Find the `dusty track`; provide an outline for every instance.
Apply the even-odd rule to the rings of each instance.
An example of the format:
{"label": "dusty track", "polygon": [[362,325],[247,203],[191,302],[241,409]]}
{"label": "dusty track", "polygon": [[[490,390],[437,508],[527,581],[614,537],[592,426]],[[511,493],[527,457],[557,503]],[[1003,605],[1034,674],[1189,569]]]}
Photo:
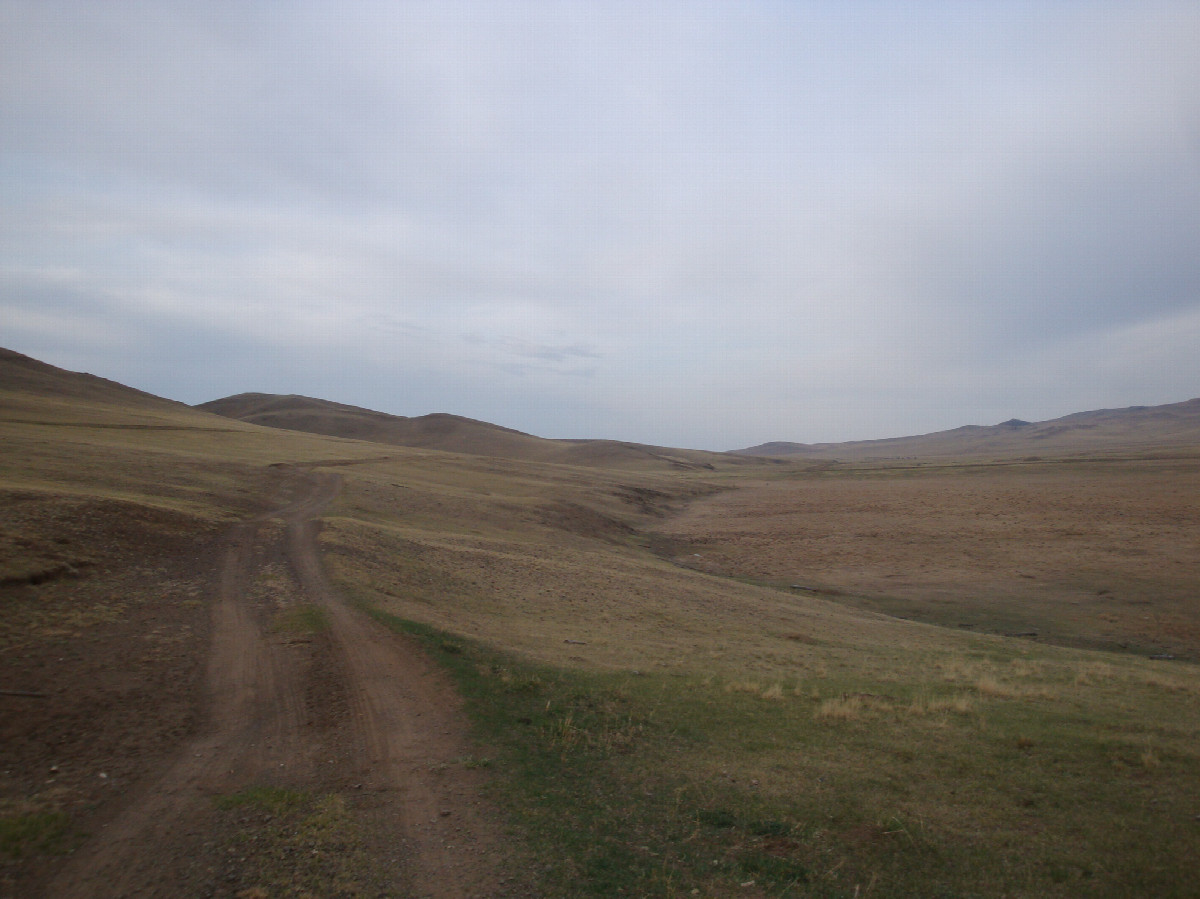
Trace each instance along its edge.
{"label": "dusty track", "polygon": [[[213,842],[213,798],[257,785],[284,784],[293,789],[350,794],[372,840],[372,860],[385,874],[389,895],[444,897],[499,895],[496,857],[498,842],[477,799],[475,774],[452,763],[470,752],[453,690],[408,639],[389,633],[346,604],[323,577],[317,543],[320,513],[340,492],[339,475],[289,467],[282,486],[293,498],[278,508],[235,525],[228,533],[215,586],[212,645],[207,676],[210,699],[206,725],[162,771],[150,773],[51,882],[48,895],[61,897],[174,896],[200,893],[197,865]],[[311,675],[285,640],[279,639],[250,598],[252,584],[271,548],[283,553],[307,601],[324,607],[334,664],[322,675],[339,680],[333,692],[349,701],[340,711],[319,707],[322,693],[312,690]],[[333,727],[315,728],[313,720],[333,715]]]}

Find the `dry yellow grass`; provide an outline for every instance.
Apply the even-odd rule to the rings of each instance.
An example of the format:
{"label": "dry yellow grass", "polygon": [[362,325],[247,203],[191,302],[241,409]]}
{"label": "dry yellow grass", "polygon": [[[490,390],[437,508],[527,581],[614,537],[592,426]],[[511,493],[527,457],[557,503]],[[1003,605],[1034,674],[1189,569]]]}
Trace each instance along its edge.
{"label": "dry yellow grass", "polygon": [[761,694],[761,698],[772,701],[782,701],[784,697],[784,689],[782,683],[775,683],[763,690]]}
{"label": "dry yellow grass", "polygon": [[744,488],[700,499],[656,530],[673,542],[673,559],[692,568],[788,587],[798,583],[804,595],[837,593],[842,603],[981,632],[1036,634],[1040,640],[1200,657],[1200,614],[1194,586],[1200,581],[1200,557],[1187,524],[1200,518],[1200,465],[1194,457],[1165,457],[1149,452],[1144,458],[1048,460],[1003,466],[946,463],[925,468],[897,463],[834,467],[824,472],[782,471],[771,481],[744,474]]}
{"label": "dry yellow grass", "polygon": [[854,720],[859,718],[864,708],[863,700],[856,696],[848,696],[829,699],[822,701],[815,713],[816,719],[843,720]]}
{"label": "dry yellow grass", "polygon": [[961,715],[966,715],[974,712],[975,705],[972,697],[966,694],[958,694],[951,696],[938,698],[922,697],[917,698],[908,706],[907,711],[911,714],[922,716],[950,712]]}
{"label": "dry yellow grass", "polygon": [[[1177,591],[1198,581],[1195,555],[1181,556],[1178,529],[1152,520],[1170,510],[1174,522],[1194,520],[1197,473],[1171,465],[1041,470],[904,475],[875,471],[830,476],[796,467],[769,484],[739,468],[711,471],[617,471],[467,456],[227,425],[185,409],[61,404],[9,403],[0,468],[0,490],[33,497],[44,520],[53,504],[97,503],[113,515],[143,508],[209,535],[262,507],[272,487],[271,463],[354,461],[321,535],[328,570],[346,592],[370,605],[502,652],[510,667],[488,671],[501,693],[536,694],[558,677],[620,684],[649,720],[664,721],[660,747],[631,732],[590,730],[571,709],[538,734],[560,755],[590,748],[632,760],[615,774],[651,794],[665,770],[706,801],[756,809],[751,825],[796,824],[820,876],[859,865],[865,886],[895,839],[926,862],[962,857],[987,862],[990,876],[1007,876],[1005,846],[1024,845],[1032,832],[1074,858],[1130,857],[1111,816],[1133,816],[1182,858],[1195,839],[1172,824],[1199,779],[1196,667],[1068,648],[903,620],[856,606],[856,596],[785,589],[814,575],[817,586],[862,590],[989,615],[1026,613],[1051,596],[1050,624],[1160,632],[1185,615],[1184,641],[1198,622]],[[32,641],[39,629],[81,633],[124,613],[119,596],[31,621],[8,617]],[[1016,895],[1033,883],[1065,897],[1089,883],[1037,872],[1006,887]],[[1041,485],[1047,503],[1064,502],[1065,518],[1040,519],[1033,492]],[[1141,600],[1160,587],[1169,601],[1147,625]],[[650,551],[656,533],[687,543],[665,558]],[[287,599],[287,577],[266,577],[258,588]],[[37,537],[35,521],[4,522],[17,537]],[[166,659],[172,644],[165,639],[146,640],[147,653]],[[1122,594],[1097,595],[1100,582],[1125,585]],[[1055,576],[1080,558],[1076,580]],[[1147,795],[1169,800],[1145,815]],[[852,895],[854,882],[821,881]],[[1138,870],[1165,870],[1156,855]],[[739,830],[745,845],[765,836]]]}
{"label": "dry yellow grass", "polygon": [[981,695],[998,698],[1009,699],[1014,698],[1020,694],[1011,687],[989,676],[984,676],[979,679],[976,684],[976,689]]}

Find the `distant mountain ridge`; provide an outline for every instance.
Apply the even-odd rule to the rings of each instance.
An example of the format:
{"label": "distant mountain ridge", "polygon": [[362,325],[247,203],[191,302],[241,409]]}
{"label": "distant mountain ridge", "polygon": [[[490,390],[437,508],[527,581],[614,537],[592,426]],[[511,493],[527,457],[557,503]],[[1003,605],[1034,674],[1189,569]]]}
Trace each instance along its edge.
{"label": "distant mountain ridge", "polygon": [[1009,456],[1026,454],[1137,450],[1155,447],[1200,446],[1200,398],[1172,404],[1106,409],[1077,413],[1042,422],[1029,422],[1016,418],[991,426],[970,425],[930,434],[877,440],[811,444],[776,441],[734,451],[737,455],[782,458],[798,457],[847,460],[889,459],[934,456]]}

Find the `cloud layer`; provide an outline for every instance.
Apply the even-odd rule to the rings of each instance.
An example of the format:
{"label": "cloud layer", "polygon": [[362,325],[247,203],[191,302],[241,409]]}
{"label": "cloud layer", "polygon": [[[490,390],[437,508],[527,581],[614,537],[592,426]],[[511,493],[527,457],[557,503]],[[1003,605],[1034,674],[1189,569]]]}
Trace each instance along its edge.
{"label": "cloud layer", "polygon": [[723,450],[773,439],[823,441],[891,436],[1016,417],[1033,420],[1104,406],[1172,402],[1200,394],[1200,12],[1193,3],[348,3],[45,3],[0,2],[0,344],[192,403],[246,390],[303,393],[403,414],[450,411],[549,436],[598,436]]}

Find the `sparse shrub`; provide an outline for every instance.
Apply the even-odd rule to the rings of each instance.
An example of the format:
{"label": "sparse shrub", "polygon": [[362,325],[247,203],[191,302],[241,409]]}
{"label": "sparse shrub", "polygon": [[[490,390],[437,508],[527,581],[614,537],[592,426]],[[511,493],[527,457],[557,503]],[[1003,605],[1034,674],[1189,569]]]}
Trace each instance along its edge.
{"label": "sparse shrub", "polygon": [[931,701],[928,706],[930,712],[948,711],[960,714],[970,714],[973,710],[973,703],[971,697],[965,694],[960,694],[955,696]]}
{"label": "sparse shrub", "polygon": [[543,685],[541,678],[535,674],[515,674],[510,669],[502,667],[493,667],[491,671],[501,682],[506,693],[536,693],[540,691]]}
{"label": "sparse shrub", "polygon": [[564,716],[555,720],[543,729],[548,744],[551,748],[564,756],[580,743],[583,735],[582,731],[576,726],[571,712],[567,712]]}
{"label": "sparse shrub", "polygon": [[861,698],[856,696],[849,696],[829,699],[822,702],[814,714],[817,719],[843,720],[854,720],[858,718],[863,708],[863,702]]}
{"label": "sparse shrub", "polygon": [[488,757],[465,756],[456,760],[456,763],[469,770],[492,768],[493,760]]}
{"label": "sparse shrub", "polygon": [[917,696],[906,709],[909,714],[920,716],[949,712],[963,715],[970,714],[973,710],[972,698],[966,694],[958,694],[953,696],[933,698]]}
{"label": "sparse shrub", "polygon": [[764,688],[761,683],[754,681],[738,681],[729,683],[726,687],[726,691],[732,693],[746,693],[757,694],[762,692]]}
{"label": "sparse shrub", "polygon": [[1012,698],[1016,695],[1011,688],[989,675],[983,675],[976,682],[976,690],[982,695],[998,698]]}

